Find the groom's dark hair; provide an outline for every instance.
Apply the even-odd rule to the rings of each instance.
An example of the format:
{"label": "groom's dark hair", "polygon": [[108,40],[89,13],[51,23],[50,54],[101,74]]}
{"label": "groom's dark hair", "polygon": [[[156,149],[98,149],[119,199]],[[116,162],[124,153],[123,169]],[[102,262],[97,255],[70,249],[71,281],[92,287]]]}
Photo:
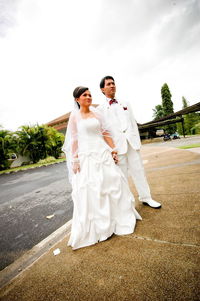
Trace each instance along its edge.
{"label": "groom's dark hair", "polygon": [[111,79],[115,82],[114,78],[111,76],[106,76],[102,78],[100,82],[100,88],[104,88],[105,84],[105,80]]}

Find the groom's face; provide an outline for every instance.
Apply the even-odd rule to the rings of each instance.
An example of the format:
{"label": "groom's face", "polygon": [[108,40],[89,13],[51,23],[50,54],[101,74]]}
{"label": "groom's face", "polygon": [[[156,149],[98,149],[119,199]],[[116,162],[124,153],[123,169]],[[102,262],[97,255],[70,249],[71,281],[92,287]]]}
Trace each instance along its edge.
{"label": "groom's face", "polygon": [[101,89],[103,93],[104,93],[107,98],[114,98],[116,92],[116,88],[115,83],[112,79],[106,79],[105,82],[104,88]]}

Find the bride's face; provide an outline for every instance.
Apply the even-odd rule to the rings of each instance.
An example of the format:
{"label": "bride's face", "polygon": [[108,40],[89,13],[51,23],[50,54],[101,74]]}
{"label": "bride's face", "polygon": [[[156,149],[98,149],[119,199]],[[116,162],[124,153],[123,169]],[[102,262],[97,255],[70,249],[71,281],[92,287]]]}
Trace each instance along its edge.
{"label": "bride's face", "polygon": [[92,102],[92,98],[91,94],[89,90],[86,90],[77,100],[81,107],[86,107],[90,106]]}

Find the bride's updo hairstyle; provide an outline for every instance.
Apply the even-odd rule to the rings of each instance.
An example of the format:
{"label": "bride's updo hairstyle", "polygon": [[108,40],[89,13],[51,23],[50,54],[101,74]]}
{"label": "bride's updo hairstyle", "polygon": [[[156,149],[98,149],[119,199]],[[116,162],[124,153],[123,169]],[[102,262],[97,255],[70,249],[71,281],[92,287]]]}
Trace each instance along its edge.
{"label": "bride's updo hairstyle", "polygon": [[77,103],[77,104],[80,110],[80,105],[79,104],[76,100],[78,98],[86,91],[89,90],[88,87],[79,86],[75,88],[73,92],[73,96],[75,100]]}

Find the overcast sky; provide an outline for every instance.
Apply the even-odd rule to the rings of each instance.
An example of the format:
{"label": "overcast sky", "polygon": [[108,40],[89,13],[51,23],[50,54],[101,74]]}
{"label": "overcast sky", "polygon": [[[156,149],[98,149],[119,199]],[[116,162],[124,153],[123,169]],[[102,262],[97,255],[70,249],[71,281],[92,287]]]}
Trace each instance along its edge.
{"label": "overcast sky", "polygon": [[104,100],[98,85],[100,80],[104,75],[113,75],[116,82],[118,99],[131,102],[137,122],[142,123],[152,120],[152,108],[161,102],[160,88],[166,82],[169,86],[175,111],[182,109],[182,95],[192,104],[199,102],[200,90],[200,0],[194,0],[61,0],[0,0],[0,123],[4,128],[15,130],[21,125],[39,123],[45,123],[70,111],[73,106],[72,92],[77,85],[84,85],[89,87],[93,97],[93,103],[99,103]]}

